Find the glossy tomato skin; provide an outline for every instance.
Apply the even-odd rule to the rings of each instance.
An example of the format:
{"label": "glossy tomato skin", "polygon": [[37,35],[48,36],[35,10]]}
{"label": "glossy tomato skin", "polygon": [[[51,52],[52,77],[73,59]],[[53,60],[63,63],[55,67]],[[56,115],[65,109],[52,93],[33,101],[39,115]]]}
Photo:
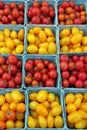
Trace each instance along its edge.
{"label": "glossy tomato skin", "polygon": [[0,56],[0,65],[2,65],[6,63],[6,59],[2,56]]}
{"label": "glossy tomato skin", "polygon": [[42,63],[37,63],[37,65],[36,65],[38,69],[39,70],[43,70],[44,68],[44,64]]}
{"label": "glossy tomato skin", "polygon": [[66,70],[61,73],[62,78],[67,79],[69,78],[70,74],[68,70]]}
{"label": "glossy tomato skin", "polygon": [[64,55],[64,54],[60,56],[60,61],[63,61],[68,62],[69,60],[69,56],[68,55]]}
{"label": "glossy tomato skin", "polygon": [[17,73],[17,69],[16,65],[9,65],[8,68],[8,70],[11,75],[15,75]]}
{"label": "glossy tomato skin", "polygon": [[70,86],[69,81],[70,80],[65,79],[62,81],[62,85],[64,88],[68,88]]}
{"label": "glossy tomato skin", "polygon": [[0,82],[0,88],[6,88],[8,84],[7,81],[6,81],[3,79],[1,79]]}
{"label": "glossy tomato skin", "polygon": [[29,85],[27,86],[31,85],[32,81],[32,78],[28,76],[26,76],[24,80],[26,85]]}
{"label": "glossy tomato skin", "polygon": [[72,61],[68,63],[69,69],[70,71],[74,70],[75,66],[74,61],[73,63]]}
{"label": "glossy tomato skin", "polygon": [[25,67],[26,71],[31,71],[33,68],[32,64],[26,62]]}
{"label": "glossy tomato skin", "polygon": [[47,74],[43,74],[42,77],[42,81],[45,83],[48,79],[48,75]]}
{"label": "glossy tomato skin", "polygon": [[40,72],[35,72],[34,75],[35,80],[40,81],[42,76]]}
{"label": "glossy tomato skin", "polygon": [[53,79],[56,79],[57,78],[57,74],[58,74],[56,70],[50,70],[49,73],[49,77]]}
{"label": "glossy tomato skin", "polygon": [[81,80],[77,80],[75,83],[75,87],[78,88],[82,88],[83,86],[83,82]]}
{"label": "glossy tomato skin", "polygon": [[37,80],[33,80],[31,84],[33,88],[34,87],[39,85],[39,84]]}
{"label": "glossy tomato skin", "polygon": [[15,84],[20,85],[22,82],[22,78],[20,76],[16,76],[14,79]]}
{"label": "glossy tomato skin", "polygon": [[76,77],[72,75],[69,77],[69,81],[70,85],[74,85],[76,81]]}
{"label": "glossy tomato skin", "polygon": [[8,84],[8,88],[15,88],[15,84],[14,80],[9,80]]}
{"label": "glossy tomato skin", "polygon": [[74,55],[72,58],[73,61],[76,62],[80,59],[79,58],[77,55]]}
{"label": "glossy tomato skin", "polygon": [[12,53],[9,57],[8,55],[8,63],[11,64],[17,64],[18,60],[17,56],[13,54]]}
{"label": "glossy tomato skin", "polygon": [[86,79],[83,83],[84,88],[87,88],[87,81]]}
{"label": "glossy tomato skin", "polygon": [[68,69],[68,63],[64,61],[63,61],[60,63],[60,67],[62,71],[63,71]]}
{"label": "glossy tomato skin", "polygon": [[77,61],[75,65],[77,70],[81,70],[84,66],[83,62],[81,61]]}
{"label": "glossy tomato skin", "polygon": [[85,72],[79,72],[78,75],[78,79],[84,81],[85,81],[87,77]]}
{"label": "glossy tomato skin", "polygon": [[48,64],[48,70],[56,69],[56,67],[55,63],[51,62]]}
{"label": "glossy tomato skin", "polygon": [[54,87],[55,85],[55,80],[51,79],[48,79],[46,82],[46,87]]}
{"label": "glossy tomato skin", "polygon": [[11,80],[11,75],[9,73],[5,72],[4,74],[3,72],[2,79],[3,79],[7,81]]}
{"label": "glossy tomato skin", "polygon": [[9,120],[15,120],[16,118],[16,113],[12,110],[8,110],[6,113],[6,118]]}

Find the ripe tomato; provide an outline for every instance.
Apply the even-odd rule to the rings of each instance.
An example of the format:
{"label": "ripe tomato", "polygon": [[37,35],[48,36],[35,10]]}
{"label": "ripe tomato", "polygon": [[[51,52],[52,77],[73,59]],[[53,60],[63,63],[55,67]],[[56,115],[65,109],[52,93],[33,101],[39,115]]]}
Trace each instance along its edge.
{"label": "ripe tomato", "polygon": [[10,9],[9,8],[5,8],[4,11],[4,15],[8,16],[10,13]]}
{"label": "ripe tomato", "polygon": [[49,63],[49,60],[44,60],[44,66],[47,67]]}
{"label": "ripe tomato", "polygon": [[32,86],[38,86],[39,85],[38,81],[34,80],[32,82]]}
{"label": "ripe tomato", "polygon": [[74,20],[76,16],[75,13],[71,13],[70,16],[71,19]]}
{"label": "ripe tomato", "polygon": [[65,19],[65,18],[64,14],[59,14],[58,17],[59,21],[64,21]]}
{"label": "ripe tomato", "polygon": [[41,11],[38,7],[34,7],[32,10],[32,15],[35,16],[39,16],[41,12]]}
{"label": "ripe tomato", "polygon": [[84,88],[87,88],[87,81],[86,79],[83,83]]}
{"label": "ripe tomato", "polygon": [[11,2],[10,4],[10,8],[13,9],[17,7],[16,2]]}
{"label": "ripe tomato", "polygon": [[18,9],[21,11],[25,10],[24,9],[24,4],[22,3],[20,4],[18,4]]}
{"label": "ripe tomato", "polygon": [[85,61],[85,57],[84,56],[80,56],[79,59],[80,60],[83,62]]}
{"label": "ripe tomato", "polygon": [[46,87],[54,87],[55,85],[55,80],[51,79],[48,79],[46,82]]}
{"label": "ripe tomato", "polygon": [[65,1],[63,3],[62,1],[62,6],[64,9],[68,7],[69,7],[69,2]]}
{"label": "ripe tomato", "polygon": [[67,19],[65,23],[66,25],[70,25],[74,23],[73,22],[71,19]]}
{"label": "ripe tomato", "polygon": [[0,121],[0,129],[3,130],[6,128],[6,125],[4,121]]}
{"label": "ripe tomato", "polygon": [[2,56],[0,56],[0,65],[2,65],[6,63],[6,59]]}
{"label": "ripe tomato", "polygon": [[60,14],[63,14],[65,12],[63,7],[60,7],[58,10],[59,15]]}
{"label": "ripe tomato", "polygon": [[50,62],[48,65],[48,70],[51,70],[56,69],[56,66],[54,62]]}
{"label": "ripe tomato", "polygon": [[0,9],[3,9],[4,7],[4,3],[2,2],[0,2]]}
{"label": "ripe tomato", "polygon": [[42,63],[43,62],[42,59],[35,59],[34,64],[35,62],[35,66],[37,63]]}
{"label": "ripe tomato", "polygon": [[27,71],[31,71],[33,68],[32,64],[28,63],[27,61],[25,64],[25,70]]}
{"label": "ripe tomato", "polygon": [[34,66],[34,60],[30,59],[26,61],[28,62],[27,63],[33,64],[31,65]]}
{"label": "ripe tomato", "polygon": [[17,20],[18,25],[19,24],[23,24],[24,23],[24,19],[21,15]]}
{"label": "ripe tomato", "polygon": [[8,84],[7,81],[6,81],[3,79],[1,79],[0,82],[0,88],[6,88]]}
{"label": "ripe tomato", "polygon": [[10,13],[8,16],[9,21],[12,22],[14,19],[12,15]]}
{"label": "ripe tomato", "polygon": [[45,24],[50,24],[50,20],[46,17],[44,19],[43,17],[42,23]]}
{"label": "ripe tomato", "polygon": [[74,85],[76,81],[76,77],[73,75],[72,74],[69,78],[69,81],[70,85]]}
{"label": "ripe tomato", "polygon": [[66,14],[70,14],[73,13],[73,9],[71,7],[67,7],[65,11],[66,11]]}
{"label": "ripe tomato", "polygon": [[72,72],[72,76],[73,74],[76,78],[78,75],[78,71],[74,70]]}
{"label": "ripe tomato", "polygon": [[74,20],[74,24],[82,24],[81,18],[75,18]]}
{"label": "ripe tomato", "polygon": [[80,6],[76,5],[74,6],[74,10],[79,12],[79,7]]}
{"label": "ripe tomato", "polygon": [[48,80],[48,75],[47,74],[43,74],[42,76],[42,80],[45,84],[46,80]]}
{"label": "ripe tomato", "polygon": [[49,3],[45,1],[43,1],[42,4],[42,6],[47,6],[48,8],[49,4]]}
{"label": "ripe tomato", "polygon": [[83,62],[81,61],[77,61],[75,65],[77,70],[81,70],[84,66]]}
{"label": "ripe tomato", "polygon": [[8,63],[11,64],[17,64],[18,60],[17,56],[13,54],[12,54],[8,56]]}
{"label": "ripe tomato", "polygon": [[34,75],[34,79],[38,81],[40,81],[42,76],[40,72],[35,72]]}
{"label": "ripe tomato", "polygon": [[17,111],[16,114],[17,121],[18,120],[23,120],[24,118],[24,113],[22,113]]}
{"label": "ripe tomato", "polygon": [[77,55],[74,55],[72,58],[73,61],[76,62],[80,59],[79,58]]}
{"label": "ripe tomato", "polygon": [[37,63],[36,67],[37,67],[38,70],[43,70],[44,68],[44,64],[42,63]]}
{"label": "ripe tomato", "polygon": [[20,60],[19,59],[16,65],[17,65],[17,68],[21,69],[22,67],[22,61]]}
{"label": "ripe tomato", "polygon": [[50,70],[49,72],[49,76],[48,74],[49,78],[54,79],[56,79],[58,74],[56,70]]}
{"label": "ripe tomato", "polygon": [[19,76],[15,76],[14,80],[15,84],[20,85],[22,82],[22,78]]}
{"label": "ripe tomato", "polygon": [[87,56],[85,56],[85,62],[87,65]]}
{"label": "ripe tomato", "polygon": [[47,6],[42,6],[41,9],[42,14],[46,15],[47,17],[49,13],[49,7]]}
{"label": "ripe tomato", "polygon": [[0,121],[6,121],[6,119],[5,112],[0,110]]}
{"label": "ripe tomato", "polygon": [[15,82],[13,80],[9,80],[8,84],[8,88],[15,88]]}
{"label": "ripe tomato", "polygon": [[79,72],[78,75],[78,79],[84,81],[85,81],[87,77],[85,72]]}
{"label": "ripe tomato", "polygon": [[25,77],[24,81],[26,85],[31,85],[32,81],[32,78],[28,76],[25,76]]}
{"label": "ripe tomato", "polygon": [[40,6],[38,2],[36,1],[33,2],[33,7],[39,7]]}
{"label": "ripe tomato", "polygon": [[68,63],[64,61],[63,60],[60,64],[60,68],[63,72],[64,71],[68,69]]}
{"label": "ripe tomato", "polygon": [[73,8],[75,5],[74,1],[70,1],[69,4],[69,6]]}
{"label": "ripe tomato", "polygon": [[23,113],[24,113],[26,109],[26,105],[23,103],[18,103],[17,107],[17,111]]}
{"label": "ripe tomato", "polygon": [[16,65],[12,65],[14,64],[8,66],[8,70],[11,75],[15,75],[17,73],[17,69]]}
{"label": "ripe tomato", "polygon": [[12,15],[16,21],[18,19],[20,15],[18,10],[13,10],[12,13]]}
{"label": "ripe tomato", "polygon": [[80,4],[82,5],[79,5],[79,10],[81,11],[85,11],[85,7],[84,4]]}
{"label": "ripe tomato", "polygon": [[68,70],[62,71],[62,75],[61,73],[62,78],[67,79],[69,78],[70,74]]}
{"label": "ripe tomato", "polygon": [[15,120],[16,118],[16,113],[12,110],[8,110],[6,113],[6,118],[9,120]]}
{"label": "ripe tomato", "polygon": [[75,85],[76,88],[82,88],[83,86],[83,82],[80,80],[76,80]]}
{"label": "ripe tomato", "polygon": [[81,20],[83,24],[86,23],[86,16],[83,16],[82,14],[81,19]]}
{"label": "ripe tomato", "polygon": [[70,84],[69,85],[69,80],[65,79],[62,81],[62,85],[64,88],[68,88]]}
{"label": "ripe tomato", "polygon": [[75,69],[75,65],[74,62],[70,61],[68,64],[70,72],[71,71]]}
{"label": "ripe tomato", "polygon": [[69,60],[69,56],[67,55],[62,54],[61,56],[60,54],[60,61],[63,61],[68,62]]}
{"label": "ripe tomato", "polygon": [[7,81],[11,80],[11,75],[9,73],[5,72],[4,74],[3,72],[2,79],[3,79]]}
{"label": "ripe tomato", "polygon": [[34,24],[40,24],[41,22],[41,21],[40,17],[36,16],[34,16],[33,18],[32,16],[31,23]]}

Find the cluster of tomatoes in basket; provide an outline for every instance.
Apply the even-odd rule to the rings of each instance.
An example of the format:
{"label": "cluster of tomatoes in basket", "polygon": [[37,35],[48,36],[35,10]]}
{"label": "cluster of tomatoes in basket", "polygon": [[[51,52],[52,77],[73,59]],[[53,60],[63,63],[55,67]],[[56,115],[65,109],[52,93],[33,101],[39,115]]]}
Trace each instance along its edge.
{"label": "cluster of tomatoes in basket", "polygon": [[3,3],[5,2],[0,2],[0,24],[23,24],[24,22],[24,4],[23,3],[17,4],[16,2],[12,2],[8,4]]}
{"label": "cluster of tomatoes in basket", "polygon": [[72,24],[85,24],[87,20],[86,18],[86,14],[85,5],[83,4],[79,4],[79,2],[77,6],[77,3],[76,5],[74,1],[63,1],[58,7],[58,16],[59,24],[67,25]]}
{"label": "cluster of tomatoes in basket", "polygon": [[23,128],[24,126],[24,122],[25,114],[26,106],[24,102],[25,98],[24,94],[21,92],[17,90],[13,90],[12,92],[8,91],[4,93],[3,91],[4,94],[0,94],[0,130],[4,130],[6,127],[6,129],[17,128]]}
{"label": "cluster of tomatoes in basket", "polygon": [[67,93],[65,97],[66,111],[67,124],[70,129],[76,128],[77,129],[87,129],[87,108],[86,110],[87,106],[87,92],[81,93],[83,92],[78,92],[74,93],[70,92],[68,93]]}
{"label": "cluster of tomatoes in basket", "polygon": [[60,101],[60,97],[52,92],[48,92],[47,90],[41,90],[37,92],[31,92],[29,95],[29,107],[30,115],[28,117],[28,127],[31,128],[55,128],[53,127],[58,128],[62,128],[64,124],[62,114],[62,106],[59,101]]}
{"label": "cluster of tomatoes in basket", "polygon": [[32,60],[33,59],[28,59],[25,64],[25,68],[26,72],[25,78],[24,81],[25,79],[25,85],[26,83],[27,87],[31,86],[35,87],[33,86],[38,86],[45,87],[43,86],[48,87],[54,87],[56,83],[56,79],[58,74],[56,64],[54,62],[47,60],[38,59]]}
{"label": "cluster of tomatoes in basket", "polygon": [[71,56],[65,55],[61,55],[60,58],[60,67],[61,71],[62,85],[64,88],[72,87],[79,88],[87,88],[87,56],[82,56],[74,55],[70,57]]}
{"label": "cluster of tomatoes in basket", "polygon": [[3,56],[0,56],[0,88],[20,88],[21,87],[22,79],[22,63],[21,59],[18,59],[16,55],[11,54],[11,56],[10,54],[7,58]]}
{"label": "cluster of tomatoes in basket", "polygon": [[53,24],[54,22],[55,14],[55,10],[52,4],[51,6],[48,2],[44,1],[40,4],[40,3],[36,1],[34,2],[33,2],[31,6],[29,8],[27,13],[29,22],[31,24]]}

